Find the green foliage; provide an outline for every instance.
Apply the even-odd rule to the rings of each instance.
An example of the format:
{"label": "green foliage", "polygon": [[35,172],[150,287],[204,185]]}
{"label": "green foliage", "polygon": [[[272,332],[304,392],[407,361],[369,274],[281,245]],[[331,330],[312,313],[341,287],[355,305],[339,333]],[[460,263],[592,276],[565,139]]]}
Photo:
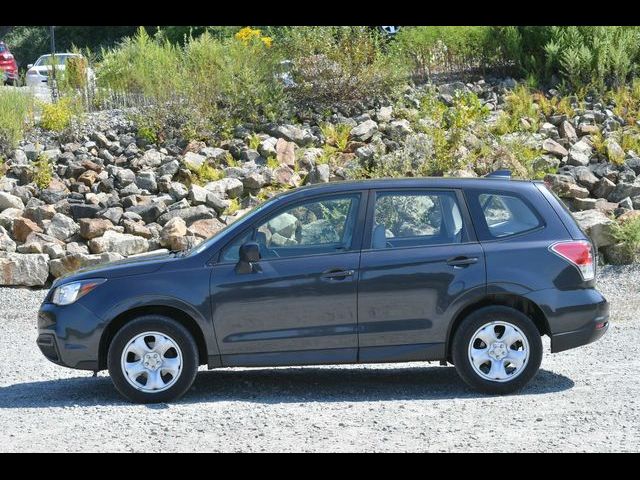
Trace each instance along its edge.
{"label": "green foliage", "polygon": [[499,117],[494,129],[494,132],[501,135],[518,131],[537,131],[539,124],[539,116],[538,111],[540,107],[534,101],[534,99],[528,87],[520,83],[513,91],[509,93],[505,100],[505,108]]}
{"label": "green foliage", "polygon": [[267,159],[266,163],[268,168],[272,169],[276,169],[280,167],[280,163],[278,161],[277,157],[273,155],[270,155]]}
{"label": "green foliage", "polygon": [[636,218],[622,222],[619,221],[613,224],[612,234],[616,241],[623,244],[625,249],[633,258],[637,258],[638,254],[640,251],[640,218]]}
{"label": "green foliage", "polygon": [[607,93],[607,99],[614,104],[613,112],[617,115],[625,120],[629,124],[635,124],[640,118],[640,79],[634,79],[630,85],[624,85],[612,90]]}
{"label": "green foliage", "polygon": [[234,199],[230,199],[230,203],[225,212],[228,215],[233,215],[239,211],[241,207],[240,202],[238,198],[232,198]]}
{"label": "green foliage", "polygon": [[254,134],[251,134],[248,141],[248,145],[250,149],[257,150],[261,142],[261,138],[257,134],[253,133]]}
{"label": "green foliage", "polygon": [[53,178],[53,167],[52,163],[47,156],[40,154],[34,164],[34,171],[33,180],[37,187],[41,189],[46,189],[50,184]]}
{"label": "green foliage", "polygon": [[325,123],[319,126],[325,139],[326,143],[331,146],[336,148],[340,151],[344,151],[346,149],[349,139],[351,128],[348,124],[339,124],[335,125],[330,123]]}
{"label": "green foliage", "polygon": [[397,94],[398,89],[405,80],[407,72],[406,65],[401,56],[391,53],[384,47],[385,39],[376,31],[367,27],[305,27],[297,26],[284,28],[274,47],[282,58],[292,61],[291,74],[294,84],[288,88],[293,105],[299,110],[311,109],[320,112],[337,109],[347,112],[354,110],[361,103]]}
{"label": "green foliage", "polygon": [[32,125],[34,104],[33,97],[18,89],[2,89],[0,92],[0,154],[7,153],[16,146],[23,137],[26,130]]}
{"label": "green foliage", "polygon": [[43,129],[52,131],[61,132],[69,127],[74,113],[72,101],[70,98],[64,98],[55,103],[42,103],[42,116],[40,121],[40,125]]}
{"label": "green foliage", "polygon": [[225,177],[224,171],[218,169],[213,166],[208,164],[205,162],[198,167],[190,166],[189,169],[193,174],[192,181],[198,185],[203,186],[209,182],[216,181],[221,179]]}

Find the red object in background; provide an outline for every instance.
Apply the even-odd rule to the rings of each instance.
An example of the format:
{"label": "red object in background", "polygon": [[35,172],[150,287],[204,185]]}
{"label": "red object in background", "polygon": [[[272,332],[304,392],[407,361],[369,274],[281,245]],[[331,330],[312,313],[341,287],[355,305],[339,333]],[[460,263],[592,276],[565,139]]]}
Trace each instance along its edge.
{"label": "red object in background", "polygon": [[6,80],[10,83],[16,83],[18,76],[18,67],[15,59],[4,42],[0,42],[0,70],[6,71]]}

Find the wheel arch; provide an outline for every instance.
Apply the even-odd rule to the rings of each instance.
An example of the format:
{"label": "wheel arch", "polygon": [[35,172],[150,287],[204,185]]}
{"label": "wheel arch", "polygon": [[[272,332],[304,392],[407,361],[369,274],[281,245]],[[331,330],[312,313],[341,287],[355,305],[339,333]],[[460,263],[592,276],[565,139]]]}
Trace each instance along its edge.
{"label": "wheel arch", "polygon": [[175,306],[161,305],[146,305],[129,309],[120,313],[111,320],[105,328],[100,339],[98,364],[100,370],[107,369],[107,356],[110,344],[116,334],[122,327],[135,318],[144,315],[161,315],[173,319],[185,327],[193,337],[196,343],[198,350],[199,365],[207,364],[207,359],[208,351],[204,333],[196,320],[187,312]]}
{"label": "wheel arch", "polygon": [[458,328],[462,322],[469,314],[478,309],[489,306],[504,306],[512,308],[526,315],[531,319],[541,335],[550,335],[550,331],[547,319],[540,307],[532,301],[521,295],[512,293],[497,293],[493,294],[489,294],[478,300],[472,302],[461,309],[455,316],[449,328],[446,341],[446,354],[449,361],[451,360],[451,347],[452,341]]}

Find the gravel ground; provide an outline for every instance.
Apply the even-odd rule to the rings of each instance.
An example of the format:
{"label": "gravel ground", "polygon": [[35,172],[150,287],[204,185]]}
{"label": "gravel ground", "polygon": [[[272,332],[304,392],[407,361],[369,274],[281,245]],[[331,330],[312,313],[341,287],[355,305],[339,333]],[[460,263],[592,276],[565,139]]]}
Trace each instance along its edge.
{"label": "gravel ground", "polygon": [[88,373],[58,367],[44,359],[35,345],[35,316],[45,291],[0,288],[0,319],[4,326],[0,341],[0,451],[420,451],[636,451],[640,449],[640,363],[636,352],[640,341],[640,327],[636,318],[640,309],[640,267],[604,267],[599,274],[599,287],[612,303],[612,326],[603,339],[585,347],[545,357],[539,374],[521,394],[499,397],[484,396],[470,391],[456,375],[454,368],[421,363],[354,366],[263,369],[225,369],[200,373],[193,388],[178,404],[149,406],[128,404],[117,394],[105,372],[92,379]]}

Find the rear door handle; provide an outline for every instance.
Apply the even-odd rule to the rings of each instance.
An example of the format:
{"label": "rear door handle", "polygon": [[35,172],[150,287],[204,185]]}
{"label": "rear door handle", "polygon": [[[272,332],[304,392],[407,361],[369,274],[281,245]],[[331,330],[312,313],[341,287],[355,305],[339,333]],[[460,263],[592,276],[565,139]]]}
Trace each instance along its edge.
{"label": "rear door handle", "polygon": [[322,273],[321,276],[322,278],[333,279],[341,279],[352,276],[353,276],[356,271],[352,270],[332,269]]}
{"label": "rear door handle", "polygon": [[460,256],[451,258],[446,261],[447,264],[456,267],[465,267],[478,262],[478,257],[473,257]]}

